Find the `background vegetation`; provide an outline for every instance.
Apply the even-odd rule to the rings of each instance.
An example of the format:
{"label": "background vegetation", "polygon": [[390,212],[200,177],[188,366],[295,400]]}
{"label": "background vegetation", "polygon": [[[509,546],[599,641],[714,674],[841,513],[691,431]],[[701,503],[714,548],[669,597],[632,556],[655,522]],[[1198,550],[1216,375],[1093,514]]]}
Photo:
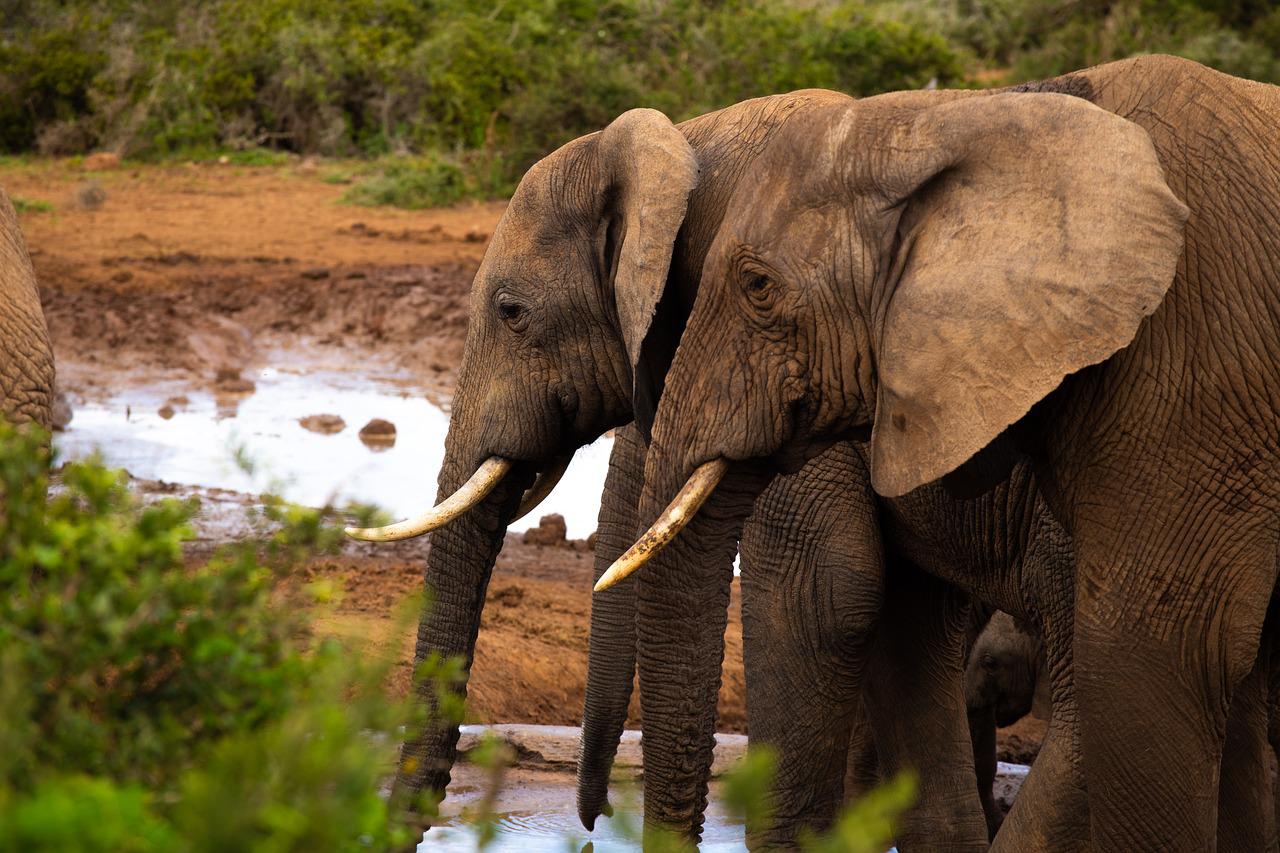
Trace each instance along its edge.
{"label": "background vegetation", "polygon": [[215,0],[194,4],[170,0],[0,0],[0,150],[66,155],[105,148],[130,157],[202,156],[227,150],[269,149],[332,156],[414,155],[372,164],[368,187],[352,192],[351,200],[364,203],[426,204],[507,193],[530,162],[567,140],[600,127],[627,108],[648,104],[681,119],[752,96],[809,86],[829,87],[860,95],[926,85],[992,85],[1049,75],[1141,52],[1174,52],[1252,79],[1280,82],[1280,10],[1265,0],[769,0],[351,0]]}

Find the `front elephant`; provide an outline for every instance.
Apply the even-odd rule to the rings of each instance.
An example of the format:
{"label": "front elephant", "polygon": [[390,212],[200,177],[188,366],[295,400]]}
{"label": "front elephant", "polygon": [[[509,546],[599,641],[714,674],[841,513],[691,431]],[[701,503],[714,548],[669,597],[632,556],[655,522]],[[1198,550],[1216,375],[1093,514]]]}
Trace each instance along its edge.
{"label": "front elephant", "polygon": [[[1054,514],[1073,537],[1077,566],[1073,652],[1092,841],[1098,849],[1213,849],[1219,760],[1232,693],[1254,667],[1264,615],[1275,581],[1280,481],[1280,314],[1280,248],[1272,228],[1280,184],[1280,161],[1269,141],[1280,92],[1168,57],[1142,57],[1005,93],[901,93],[809,111],[775,141],[755,184],[742,186],[708,259],[699,296],[672,367],[654,427],[641,515],[654,518],[692,472],[713,466],[728,478],[748,459],[792,465],[824,440],[871,427],[873,484],[885,496],[899,496],[945,475],[954,480],[1006,469],[1019,452],[1028,454]],[[692,614],[671,608],[640,630],[678,642]],[[671,583],[671,567],[661,556],[640,579],[641,602]],[[627,555],[610,579],[638,565]]]}
{"label": "front elephant", "polygon": [[[419,628],[416,658],[459,657],[470,667],[488,580],[509,521],[546,489],[573,449],[635,418],[650,420],[672,352],[698,285],[702,262],[734,185],[749,170],[767,141],[805,104],[839,96],[811,92],[759,99],[675,126],[658,113],[644,109],[625,114],[602,132],[570,143],[535,166],[522,181],[496,231],[474,282],[468,335],[439,484],[440,505],[421,516],[386,528],[349,531],[360,538],[385,541],[435,530],[424,575],[429,608]],[[578,812],[588,828],[606,807],[607,780],[634,677],[636,606],[634,591],[623,587],[598,598],[592,614],[592,660],[587,684]],[[438,717],[440,690],[465,695],[465,684],[423,682],[416,693],[430,724],[409,734],[402,751],[396,795],[410,805],[423,790],[443,792],[449,780],[459,730]],[[601,509],[597,572],[601,573],[632,537],[646,449],[639,429],[629,425],[617,434]],[[706,736],[689,742],[680,783],[645,802],[694,837],[701,829],[714,709],[702,726]],[[713,703],[719,676],[726,598],[700,602],[720,616],[693,644],[673,651],[686,667],[684,682],[697,685]],[[741,523],[705,514],[691,558],[730,571]],[[976,797],[964,813],[936,812],[940,835],[967,839],[967,850],[983,846]],[[732,514],[745,511],[759,489],[744,481]]]}
{"label": "front elephant", "polygon": [[53,427],[51,412],[54,378],[54,361],[34,274],[14,208],[5,194],[0,190],[0,415],[14,423],[35,423],[47,431]]}

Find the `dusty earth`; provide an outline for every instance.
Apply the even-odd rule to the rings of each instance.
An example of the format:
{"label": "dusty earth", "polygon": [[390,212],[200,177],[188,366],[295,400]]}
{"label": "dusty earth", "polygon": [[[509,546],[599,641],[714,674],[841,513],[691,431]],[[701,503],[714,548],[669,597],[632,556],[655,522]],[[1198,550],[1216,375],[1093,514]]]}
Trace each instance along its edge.
{"label": "dusty earth", "polygon": [[[52,203],[53,211],[23,213],[21,223],[29,243],[57,356],[60,387],[75,401],[95,398],[128,384],[177,379],[194,389],[242,384],[267,353],[285,351],[310,366],[386,364],[413,373],[417,391],[440,403],[450,399],[462,350],[470,282],[505,205],[491,202],[420,212],[339,204],[345,186],[328,181],[333,165],[304,161],[281,167],[242,167],[212,163],[118,168],[89,173],[68,160],[0,163],[0,185],[14,198]],[[491,582],[469,692],[469,720],[576,725],[581,714],[589,620],[591,556],[585,543],[527,544],[510,534]],[[389,547],[354,543],[306,567],[307,577],[327,577],[344,592],[319,618],[320,630],[399,652],[393,691],[408,689],[414,633],[403,617],[404,603],[419,585],[426,545],[418,540]],[[745,730],[740,617],[735,583],[719,709],[722,730]],[[237,519],[252,498],[222,491],[179,489],[201,493],[207,509],[198,548],[244,533]],[[1045,726],[1028,719],[1001,736],[1001,759],[1024,762],[1034,753]],[[173,492],[168,484],[140,483],[145,492]],[[639,721],[633,700],[631,726]]]}

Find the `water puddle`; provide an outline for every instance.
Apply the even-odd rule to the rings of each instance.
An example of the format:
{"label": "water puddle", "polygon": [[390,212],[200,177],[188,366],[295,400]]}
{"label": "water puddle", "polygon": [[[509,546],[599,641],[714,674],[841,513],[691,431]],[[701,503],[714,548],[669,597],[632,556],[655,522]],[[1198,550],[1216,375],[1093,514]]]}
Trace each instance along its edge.
{"label": "water puddle", "polygon": [[[255,494],[270,487],[289,500],[309,506],[356,501],[376,504],[398,519],[423,510],[434,496],[450,416],[443,409],[391,382],[332,371],[302,373],[268,367],[254,375],[254,391],[246,394],[216,394],[190,390],[187,386],[160,384],[122,390],[104,401],[80,403],[68,430],[55,438],[63,459],[80,459],[98,450],[108,465],[125,468],[135,477],[189,485],[220,488]],[[536,525],[543,514],[559,513],[565,516],[569,538],[584,538],[594,531],[612,440],[604,438],[578,451],[563,480],[537,511],[512,526],[517,531]],[[358,433],[375,417],[395,425],[394,442],[364,442]],[[330,435],[303,428],[299,420],[316,415],[337,415],[346,425]],[[237,453],[253,463],[253,474],[237,464]]]}
{"label": "water puddle", "polygon": [[[501,815],[496,823],[494,839],[483,849],[492,853],[575,853],[584,849],[606,853],[617,851],[639,851],[641,846],[637,837],[641,821],[638,814],[626,817],[598,818],[594,832],[587,833],[574,814],[542,813],[509,813]],[[447,825],[433,828],[426,833],[418,851],[469,852],[477,850],[477,831],[456,821]],[[745,849],[745,834],[742,824],[733,824],[709,814],[699,849],[703,851],[740,851]]]}

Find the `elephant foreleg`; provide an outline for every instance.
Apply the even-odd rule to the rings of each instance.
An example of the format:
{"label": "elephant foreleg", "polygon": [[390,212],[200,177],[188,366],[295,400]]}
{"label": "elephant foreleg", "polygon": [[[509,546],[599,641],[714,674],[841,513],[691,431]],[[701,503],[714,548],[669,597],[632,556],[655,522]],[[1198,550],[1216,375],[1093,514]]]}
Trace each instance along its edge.
{"label": "elephant foreleg", "polygon": [[867,711],[875,735],[882,771],[887,777],[907,768],[915,771],[919,781],[917,804],[904,818],[897,841],[901,851],[985,851],[988,847],[987,828],[977,791],[963,684],[963,644],[968,621],[965,599],[958,591],[900,560],[891,561],[886,572],[886,598],[864,684]]}
{"label": "elephant foreleg", "polygon": [[[1183,518],[1134,518],[1118,532],[1115,512],[1096,519],[1087,509],[1077,521],[1078,570],[1074,652],[1084,771],[1087,779],[1092,839],[1099,850],[1215,850],[1220,762],[1231,695],[1251,670],[1257,654],[1264,615],[1275,579],[1275,533],[1253,526],[1251,517],[1232,517],[1205,505]],[[1093,495],[1080,504],[1090,510],[1120,505]]]}
{"label": "elephant foreleg", "polygon": [[768,826],[750,828],[751,847],[794,848],[803,829],[824,830],[832,823],[840,806],[850,738],[860,711],[860,681],[866,646],[881,605],[883,568],[875,507],[868,489],[849,489],[848,482],[866,482],[866,467],[852,446],[838,443],[797,473],[776,478],[757,501],[741,540],[744,656],[752,748],[767,746],[774,751],[778,764],[771,797],[773,817]]}

